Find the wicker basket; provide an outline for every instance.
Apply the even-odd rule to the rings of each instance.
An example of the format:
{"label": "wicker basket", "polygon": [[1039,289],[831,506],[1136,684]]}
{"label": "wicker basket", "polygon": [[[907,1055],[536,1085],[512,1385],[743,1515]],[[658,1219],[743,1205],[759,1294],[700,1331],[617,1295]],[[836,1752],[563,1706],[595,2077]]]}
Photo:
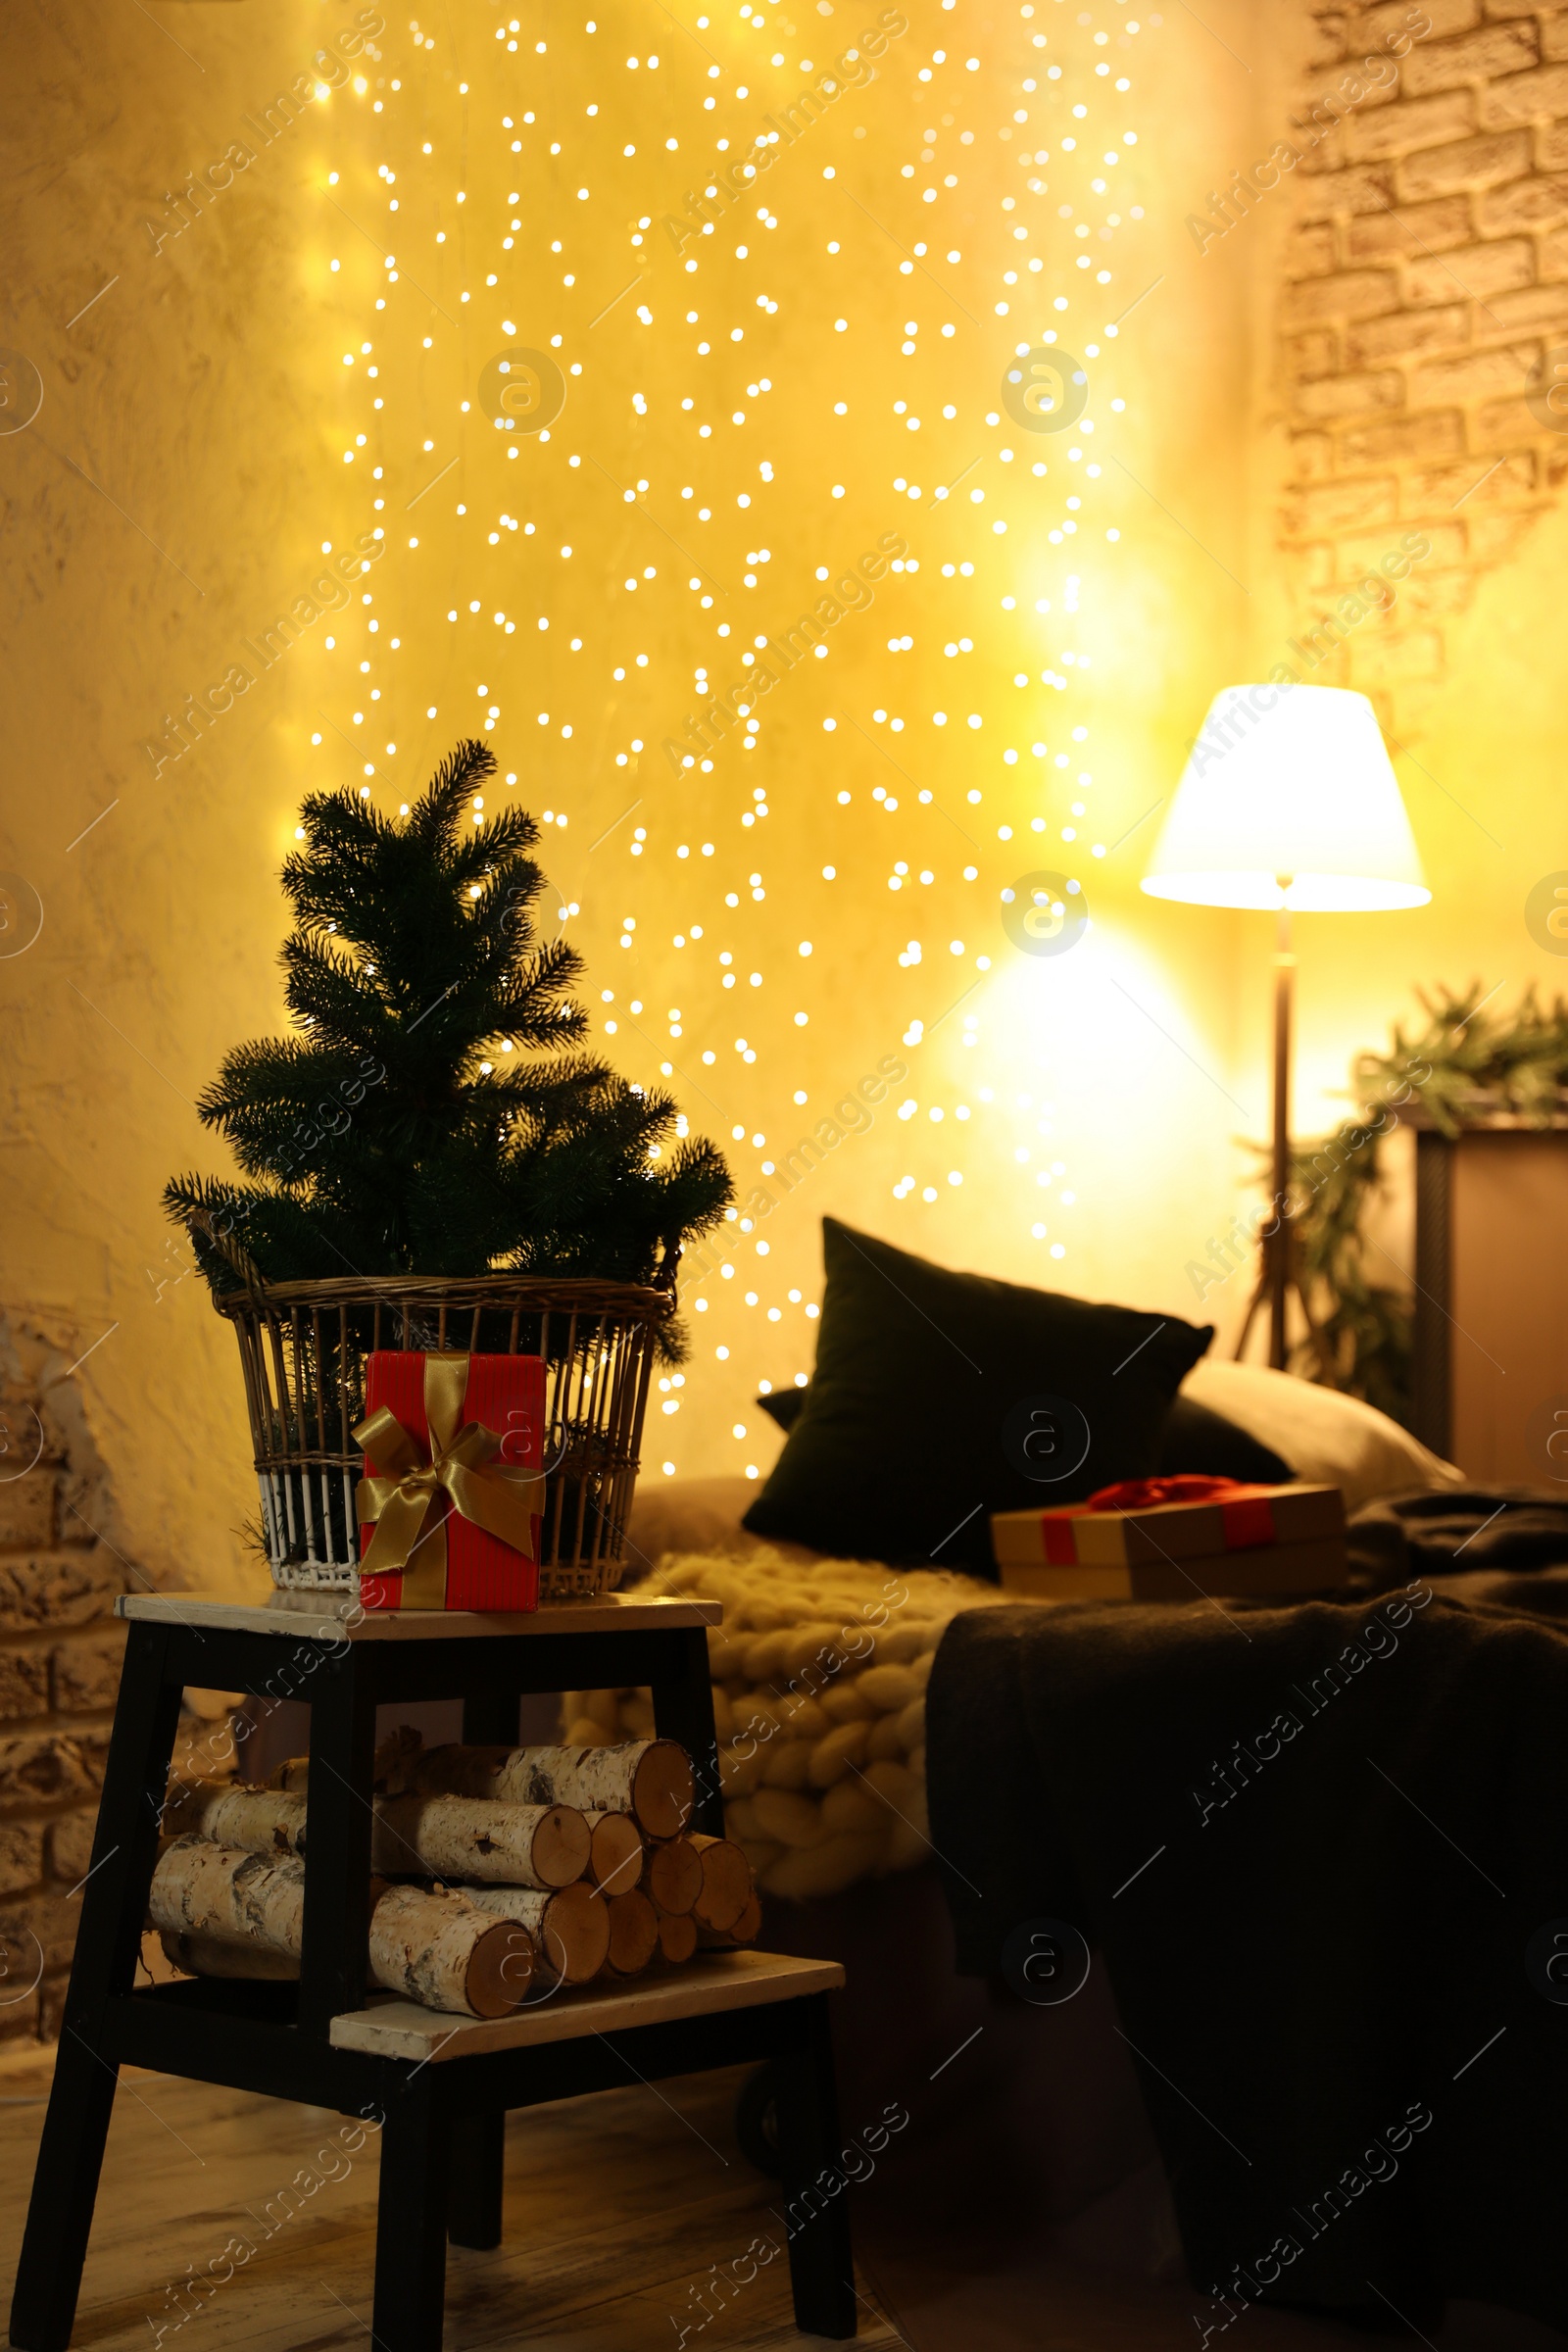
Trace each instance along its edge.
{"label": "wicker basket", "polygon": [[365,1359],[375,1349],[538,1354],[545,1362],[546,1409],[540,1599],[589,1597],[618,1585],[658,1328],[674,1312],[673,1260],[650,1288],[583,1280],[538,1281],[504,1275],[459,1280],[414,1277],[261,1283],[227,1294],[216,1302],[238,1333],[259,1481],[266,1547],[274,1584],[282,1588],[358,1591],[360,1548],[354,1494],[365,1461],[351,1432],[365,1414]]}

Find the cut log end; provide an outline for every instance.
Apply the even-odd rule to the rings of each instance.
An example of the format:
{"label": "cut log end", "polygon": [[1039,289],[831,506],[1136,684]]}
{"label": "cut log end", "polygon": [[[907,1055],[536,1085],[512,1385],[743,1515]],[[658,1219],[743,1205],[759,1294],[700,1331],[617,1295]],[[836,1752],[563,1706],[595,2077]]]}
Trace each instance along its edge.
{"label": "cut log end", "polygon": [[644,1879],[645,1889],[660,1910],[676,1916],[692,1912],[703,1886],[703,1864],[693,1840],[681,1836],[654,1845],[649,1849]]}
{"label": "cut log end", "polygon": [[531,1857],[536,1874],[542,1885],[560,1890],[579,1881],[589,1869],[592,1851],[592,1836],[586,1815],[573,1807],[557,1804],[548,1809],[534,1834]]}
{"label": "cut log end", "polygon": [[659,1921],[653,1903],[636,1888],[608,1898],[606,1905],[610,1927],[608,1968],[617,1977],[634,1977],[647,1968],[659,1946]]}
{"label": "cut log end", "polygon": [[496,2018],[512,2012],[528,1996],[535,1971],[536,1955],[533,1941],[525,1928],[515,1922],[500,1921],[476,1941],[468,1959],[464,1990],[471,2013],[479,2018]]}
{"label": "cut log end", "polygon": [[699,1947],[706,1950],[730,1949],[755,1944],[760,1932],[761,1914],[760,1899],[754,1890],[741,1914],[731,1929],[721,1933],[701,1927],[698,1936]]}
{"label": "cut log end", "polygon": [[645,1856],[644,1840],[633,1817],[629,1813],[606,1811],[585,1816],[590,1826],[591,1843],[589,1875],[608,1898],[636,1889],[643,1875]]}
{"label": "cut log end", "polygon": [[610,1906],[602,1896],[580,1882],[552,1897],[544,1922],[542,1956],[553,1975],[568,1985],[584,1984],[599,1974],[609,1955],[611,1936]]}
{"label": "cut log end", "polygon": [[672,1914],[661,1912],[658,1916],[658,1937],[661,1957],[667,1964],[680,1965],[692,1959],[698,1945],[698,1930],[695,1920],[688,1914]]}
{"label": "cut log end", "polygon": [[472,1886],[460,1890],[467,1902],[484,1911],[524,1925],[533,1937],[537,1954],[534,1989],[561,1984],[572,1985],[589,1982],[605,1966],[611,1936],[608,1902],[582,1881],[554,1892],[497,1886]]}
{"label": "cut log end", "polygon": [[754,1887],[750,1866],[739,1845],[728,1839],[696,1835],[689,1841],[700,1858],[702,1885],[692,1908],[699,1926],[721,1934],[731,1930],[742,1915]]}
{"label": "cut log end", "polygon": [[691,1762],[685,1750],[673,1740],[656,1740],[649,1743],[637,1764],[632,1779],[632,1808],[640,1824],[654,1838],[668,1838],[678,1836],[686,1827],[695,1803],[695,1782]]}

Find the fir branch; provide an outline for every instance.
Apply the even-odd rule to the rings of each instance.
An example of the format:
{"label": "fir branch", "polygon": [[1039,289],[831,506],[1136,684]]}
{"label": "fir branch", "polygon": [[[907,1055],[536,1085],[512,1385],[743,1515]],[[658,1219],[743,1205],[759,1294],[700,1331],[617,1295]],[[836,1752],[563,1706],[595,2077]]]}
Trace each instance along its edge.
{"label": "fir branch", "polygon": [[[1292,1168],[1293,1222],[1306,1296],[1313,1300],[1338,1386],[1404,1421],[1410,1410],[1412,1309],[1406,1289],[1373,1277],[1367,1225],[1386,1189],[1381,1144],[1412,1099],[1432,1125],[1450,1138],[1500,1110],[1542,1129],[1568,1110],[1568,1004],[1559,997],[1544,1009],[1531,987],[1511,1013],[1492,1008],[1496,997],[1477,982],[1460,995],[1444,988],[1417,994],[1427,1024],[1409,1035],[1396,1023],[1388,1054],[1362,1053],[1351,1071],[1360,1110],[1329,1136],[1296,1148]],[[1298,1349],[1296,1368],[1319,1377],[1315,1350]]]}
{"label": "fir branch", "polygon": [[[647,1283],[686,1239],[716,1222],[733,1196],[727,1168],[713,1144],[680,1136],[674,1100],[631,1086],[582,1048],[589,1017],[570,993],[584,971],[576,950],[561,937],[538,939],[532,909],[547,882],[532,855],[540,830],[528,813],[509,805],[474,822],[476,790],[496,769],[488,745],[460,744],[400,824],[352,791],[306,796],[299,846],[281,871],[296,925],[282,949],[286,1004],[298,1034],[235,1047],[197,1104],[203,1121],[229,1142],[247,1183],[193,1176],[174,1179],[164,1196],[170,1215],[190,1228],[200,1266],[218,1292],[233,1289],[241,1263],[272,1281],[409,1272],[456,1277],[504,1269]],[[678,1354],[682,1342],[666,1328],[662,1346]]]}

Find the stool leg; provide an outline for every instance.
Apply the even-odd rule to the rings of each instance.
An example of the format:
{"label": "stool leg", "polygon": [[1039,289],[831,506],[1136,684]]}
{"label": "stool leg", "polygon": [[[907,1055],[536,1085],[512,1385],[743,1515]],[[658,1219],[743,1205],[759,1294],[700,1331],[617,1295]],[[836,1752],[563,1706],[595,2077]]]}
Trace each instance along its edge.
{"label": "stool leg", "polygon": [[375,2352],[441,2352],[450,2178],[450,2120],[437,2103],[428,2068],[389,2106],[381,2136],[372,2330]]}
{"label": "stool leg", "polygon": [[10,2343],[21,2352],[62,2352],[70,2344],[104,2152],[118,2082],[118,2069],[66,2032],[59,2046],[44,2132],[37,2159],[27,2225],[11,2309]]}
{"label": "stool leg", "polygon": [[710,1678],[705,1628],[699,1627],[658,1637],[674,1670],[662,1669],[651,1688],[657,1735],[682,1743],[692,1760],[696,1779],[696,1802],[690,1827],[708,1835],[723,1837],[724,1831]]}
{"label": "stool leg", "polygon": [[791,2004],[801,2014],[794,2046],[781,2053],[776,2068],[776,2107],[796,2326],[804,2332],[842,2340],[857,2332],[857,2301],[847,2202],[848,2184],[841,2169],[835,2081],[825,1994]]}
{"label": "stool leg", "polygon": [[453,2244],[476,2250],[492,2250],[502,2243],[506,2114],[499,2110],[462,2116],[452,2123],[448,2236]]}
{"label": "stool leg", "polygon": [[62,2032],[11,2311],[10,2341],[23,2352],[62,2352],[70,2342],[118,2078],[118,2065],[103,2055],[105,2005],[131,1989],[179,1705],[179,1688],[163,1680],[169,1642],[164,1629],[140,1623],[131,1625],[62,2026]]}
{"label": "stool leg", "polygon": [[363,2007],[366,1987],[375,1707],[355,1644],[346,1644],[349,1655],[320,1671],[311,1694],[311,1828],[307,1854],[298,2022],[302,2033],[326,2041],[332,2016]]}

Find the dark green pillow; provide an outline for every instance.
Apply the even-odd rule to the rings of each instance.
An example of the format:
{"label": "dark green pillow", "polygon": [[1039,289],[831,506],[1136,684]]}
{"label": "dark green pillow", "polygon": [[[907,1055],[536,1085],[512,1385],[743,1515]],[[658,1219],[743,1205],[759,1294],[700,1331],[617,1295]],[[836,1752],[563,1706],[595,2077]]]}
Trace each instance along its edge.
{"label": "dark green pillow", "polygon": [[1208,1346],[1212,1329],[942,1268],[826,1217],[823,1226],[826,1281],[814,1376],[774,1469],[744,1520],[749,1531],[842,1556],[952,1567],[995,1578],[988,1514],[1080,1500],[1103,1485],[1153,1472],[1167,1411],[1180,1382]]}
{"label": "dark green pillow", "polygon": [[[1282,1458],[1226,1417],[1179,1393],[1173,1401],[1163,1429],[1155,1464],[1155,1475],[1196,1474],[1228,1476],[1251,1484],[1288,1484],[1296,1475]],[[808,1388],[793,1386],[757,1396],[756,1403],[787,1432],[793,1428],[806,1404]]]}

